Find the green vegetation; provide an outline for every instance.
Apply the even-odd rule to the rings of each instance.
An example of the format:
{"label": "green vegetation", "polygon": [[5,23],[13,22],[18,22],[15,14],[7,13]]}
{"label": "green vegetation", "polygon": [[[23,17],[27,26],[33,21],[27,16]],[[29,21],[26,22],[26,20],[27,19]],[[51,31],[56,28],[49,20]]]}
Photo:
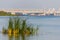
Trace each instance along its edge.
{"label": "green vegetation", "polygon": [[8,12],[0,11],[0,16],[15,16],[10,13],[12,12]]}
{"label": "green vegetation", "polygon": [[[9,36],[13,36],[11,35],[15,36],[19,36],[20,35],[24,38],[25,36],[34,35],[37,30],[37,27],[36,29],[34,28],[33,27],[31,24],[26,23],[26,20],[22,19],[18,17],[10,17],[9,20],[8,25],[8,29],[3,28],[2,33],[4,34],[8,34]],[[23,40],[24,40],[25,39],[23,39]]]}

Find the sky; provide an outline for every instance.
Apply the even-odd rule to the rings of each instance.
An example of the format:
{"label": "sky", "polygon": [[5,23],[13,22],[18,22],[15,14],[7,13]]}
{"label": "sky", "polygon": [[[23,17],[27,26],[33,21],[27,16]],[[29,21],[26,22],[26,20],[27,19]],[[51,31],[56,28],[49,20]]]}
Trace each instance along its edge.
{"label": "sky", "polygon": [[11,8],[16,9],[14,8],[23,9],[40,9],[47,8],[45,9],[49,8],[53,8],[57,9],[60,8],[60,0],[0,0],[0,9],[13,9]]}

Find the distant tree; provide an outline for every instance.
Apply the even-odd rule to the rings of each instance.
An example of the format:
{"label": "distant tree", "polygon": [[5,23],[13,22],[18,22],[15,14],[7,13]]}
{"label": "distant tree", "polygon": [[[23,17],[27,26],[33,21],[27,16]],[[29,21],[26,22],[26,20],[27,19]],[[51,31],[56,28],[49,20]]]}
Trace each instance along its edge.
{"label": "distant tree", "polygon": [[0,11],[0,16],[13,16],[11,13],[11,12]]}

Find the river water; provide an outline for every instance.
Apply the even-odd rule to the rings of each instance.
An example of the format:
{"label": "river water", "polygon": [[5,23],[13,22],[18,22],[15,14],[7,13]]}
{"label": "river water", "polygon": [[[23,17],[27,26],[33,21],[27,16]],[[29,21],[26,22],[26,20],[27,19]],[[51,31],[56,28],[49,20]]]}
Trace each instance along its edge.
{"label": "river water", "polygon": [[[26,40],[60,40],[60,17],[47,16],[43,17],[45,16],[21,16],[21,18],[27,18],[27,23],[30,23],[34,25],[34,27],[38,25],[39,30],[38,31],[37,35],[32,36],[28,37],[26,37]],[[9,16],[0,16],[0,30],[1,32],[3,27],[7,28],[8,24]],[[18,38],[14,39],[16,38],[10,39],[9,39],[8,35],[4,35],[0,33],[0,40],[23,40],[19,38]]]}

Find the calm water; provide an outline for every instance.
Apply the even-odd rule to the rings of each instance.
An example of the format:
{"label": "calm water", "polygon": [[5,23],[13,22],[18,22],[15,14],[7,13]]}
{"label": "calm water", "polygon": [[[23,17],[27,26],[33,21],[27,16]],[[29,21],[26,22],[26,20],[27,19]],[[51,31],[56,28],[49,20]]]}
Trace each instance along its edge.
{"label": "calm water", "polygon": [[[39,28],[38,35],[30,36],[31,37],[26,37],[26,40],[60,40],[60,17],[44,17],[32,16],[23,16],[24,18],[28,18],[27,21],[28,23],[32,23],[34,26],[34,27],[38,25]],[[7,17],[1,16],[0,19],[0,31],[2,31],[2,27],[6,27],[7,28],[9,17]],[[9,35],[4,35],[0,33],[0,40],[12,40],[7,36]],[[13,40],[20,40],[20,38],[13,38]],[[22,16],[21,15],[21,17],[22,17]]]}

